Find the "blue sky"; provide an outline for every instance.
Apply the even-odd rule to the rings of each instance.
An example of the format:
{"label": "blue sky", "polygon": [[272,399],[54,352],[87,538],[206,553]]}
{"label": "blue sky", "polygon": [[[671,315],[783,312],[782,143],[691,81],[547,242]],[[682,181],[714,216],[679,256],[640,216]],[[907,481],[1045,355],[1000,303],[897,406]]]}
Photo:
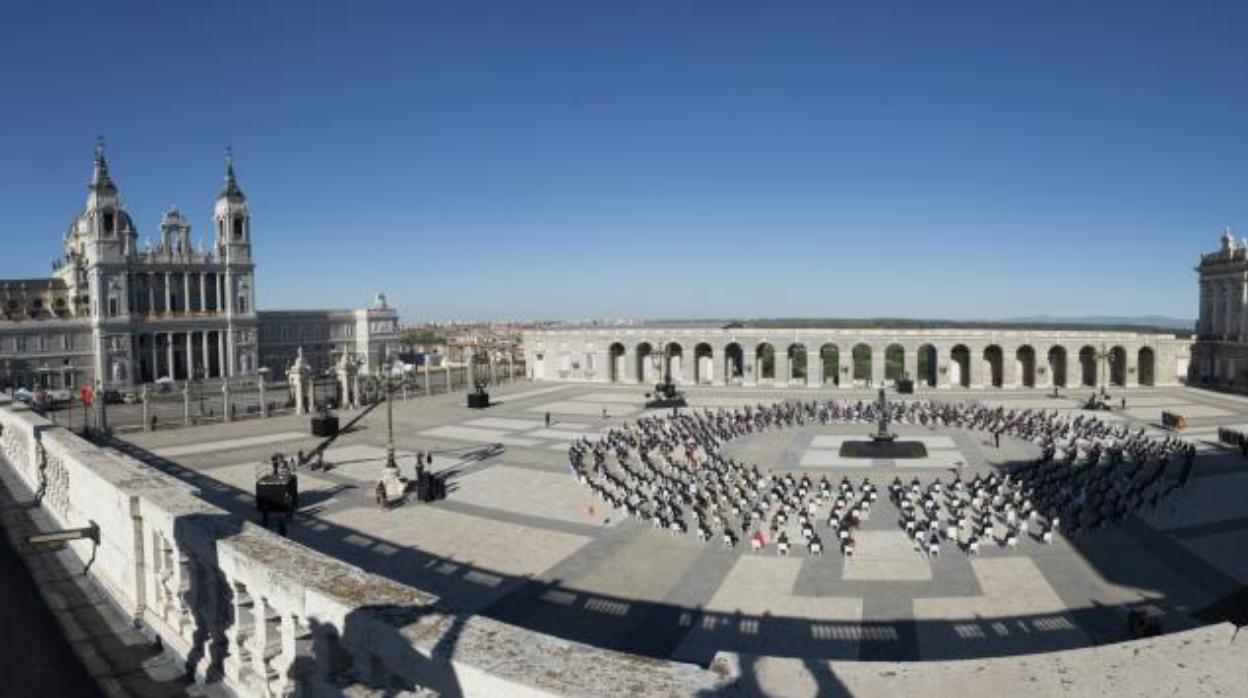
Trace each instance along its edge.
{"label": "blue sky", "polygon": [[1196,315],[1196,256],[1213,248],[1224,224],[1248,237],[1248,2],[519,2],[44,2],[9,0],[0,41],[0,278],[44,276],[69,220],[80,209],[96,134],[106,136],[111,169],[142,236],[155,234],[161,210],[175,202],[206,235],[226,144],[235,150],[240,182],[251,200],[261,308],[360,306],[384,289],[409,321],[463,317],[571,317],[874,316],[989,318],[1025,315],[1147,314]]}

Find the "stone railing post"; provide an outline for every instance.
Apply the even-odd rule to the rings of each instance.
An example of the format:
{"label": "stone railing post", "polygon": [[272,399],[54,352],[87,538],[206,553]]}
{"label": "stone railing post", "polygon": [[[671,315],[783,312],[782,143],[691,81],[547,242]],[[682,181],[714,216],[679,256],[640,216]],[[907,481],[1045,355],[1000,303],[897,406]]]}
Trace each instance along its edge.
{"label": "stone railing post", "polygon": [[190,398],[189,381],[185,381],[182,388],[183,408],[183,426],[189,426],[191,421]]}
{"label": "stone railing post", "polygon": [[266,418],[269,416],[269,412],[266,398],[266,381],[264,373],[260,373],[258,385],[260,406],[260,413],[262,418]]}
{"label": "stone railing post", "polygon": [[151,431],[149,395],[148,387],[146,384],[141,387],[140,395],[142,418],[142,429],[145,431]]}

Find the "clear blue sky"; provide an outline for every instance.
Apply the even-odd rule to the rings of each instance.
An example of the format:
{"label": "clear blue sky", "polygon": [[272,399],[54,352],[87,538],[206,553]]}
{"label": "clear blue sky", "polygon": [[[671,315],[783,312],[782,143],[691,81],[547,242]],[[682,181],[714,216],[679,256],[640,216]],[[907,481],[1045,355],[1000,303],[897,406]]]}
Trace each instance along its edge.
{"label": "clear blue sky", "polygon": [[1248,2],[625,2],[43,2],[12,0],[0,30],[0,278],[43,276],[83,199],[95,135],[106,136],[112,171],[142,236],[154,235],[162,208],[176,202],[206,235],[226,144],[236,151],[239,180],[252,203],[261,308],[360,306],[384,289],[409,320],[458,317],[896,316],[978,319],[1030,314],[1196,314],[1195,262],[1228,223],[1248,237]]}

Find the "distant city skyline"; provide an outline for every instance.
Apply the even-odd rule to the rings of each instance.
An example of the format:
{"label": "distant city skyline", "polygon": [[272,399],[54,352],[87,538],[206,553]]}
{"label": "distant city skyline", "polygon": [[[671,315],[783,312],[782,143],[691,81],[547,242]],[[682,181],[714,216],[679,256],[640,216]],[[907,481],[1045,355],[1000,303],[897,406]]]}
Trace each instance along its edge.
{"label": "distant city skyline", "polygon": [[962,319],[1095,315],[1196,317],[1198,255],[1215,249],[1223,227],[1248,237],[1248,8],[1243,2],[1059,4],[921,3],[839,8],[812,2],[773,7],[749,3],[383,3],[350,9],[328,3],[109,4],[73,2],[11,7],[0,30],[0,200],[1,278],[43,277],[84,197],[96,135],[104,135],[113,176],[143,240],[156,236],[161,212],[174,203],[188,216],[195,240],[210,237],[210,210],[232,145],[240,184],[251,202],[260,308],[362,307],[383,291],[407,323],[452,319],[879,317]]}

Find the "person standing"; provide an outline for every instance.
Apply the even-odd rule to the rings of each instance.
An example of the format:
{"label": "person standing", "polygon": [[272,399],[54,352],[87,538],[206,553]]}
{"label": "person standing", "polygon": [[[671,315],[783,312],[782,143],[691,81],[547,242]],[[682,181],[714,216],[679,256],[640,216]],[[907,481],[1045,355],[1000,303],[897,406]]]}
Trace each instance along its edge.
{"label": "person standing", "polygon": [[545,418],[545,427],[548,428],[551,426],[551,415],[549,411],[547,411],[544,416]]}
{"label": "person standing", "polygon": [[380,509],[384,510],[386,505],[386,491],[384,481],[378,480],[376,488],[376,497],[377,503]]}

